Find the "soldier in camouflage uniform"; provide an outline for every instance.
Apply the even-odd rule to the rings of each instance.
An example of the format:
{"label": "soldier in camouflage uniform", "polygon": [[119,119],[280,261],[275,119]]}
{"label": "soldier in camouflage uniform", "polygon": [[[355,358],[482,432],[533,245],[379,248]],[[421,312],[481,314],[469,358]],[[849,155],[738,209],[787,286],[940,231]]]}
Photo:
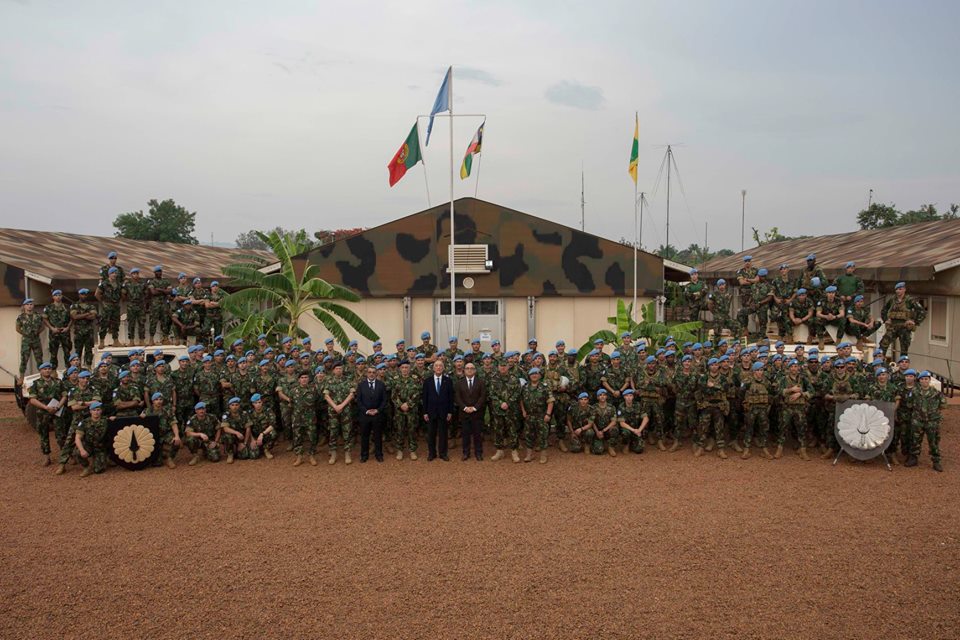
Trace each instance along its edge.
{"label": "soldier in camouflage uniform", "polygon": [[882,323],[878,320],[874,320],[869,308],[865,304],[865,300],[863,295],[857,294],[853,299],[853,305],[848,311],[845,332],[850,335],[855,337],[857,346],[860,350],[866,350],[865,340],[874,334]]}
{"label": "soldier in camouflage uniform", "polygon": [[283,374],[278,379],[276,389],[277,396],[280,408],[280,418],[283,434],[289,441],[287,451],[293,451],[292,411],[291,396],[293,389],[298,383],[296,369],[296,362],[292,358],[285,361]]}
{"label": "soldier in camouflage uniform", "polygon": [[184,300],[182,306],[171,314],[171,318],[176,330],[177,335],[181,344],[188,345],[188,336],[194,336],[198,338],[202,332],[200,320],[198,313],[193,307],[193,301],[189,298]]}
{"label": "soldier in camouflage uniform", "polygon": [[194,392],[193,366],[188,355],[183,355],[178,358],[179,368],[171,373],[175,397],[173,407],[178,424],[185,425],[191,413],[194,403],[195,405]]}
{"label": "soldier in camouflage uniform", "polygon": [[662,371],[658,368],[656,356],[648,356],[645,361],[644,367],[635,373],[634,388],[639,399],[640,410],[649,417],[650,427],[647,431],[649,444],[656,444],[661,451],[667,450],[664,442],[666,425],[663,410],[665,399],[666,380]]}
{"label": "soldier in camouflage uniform", "polygon": [[708,307],[713,316],[713,327],[717,339],[721,334],[722,329],[726,328],[730,331],[731,335],[735,336],[739,334],[739,328],[736,321],[731,316],[732,296],[724,279],[717,280],[717,289],[708,295]]}
{"label": "soldier in camouflage uniform", "polygon": [[435,361],[438,352],[438,348],[430,342],[431,338],[430,332],[425,331],[421,333],[421,338],[422,344],[417,347],[417,354],[424,354],[424,360],[426,364],[430,364]]}
{"label": "soldier in camouflage uniform", "polygon": [[530,382],[522,388],[520,399],[520,406],[524,421],[524,440],[527,452],[523,462],[531,462],[534,447],[540,448],[540,464],[547,462],[546,450],[549,428],[555,402],[555,398],[548,384],[542,382],[542,374],[539,367],[533,367],[529,372]]}
{"label": "soldier in camouflage uniform", "polygon": [[788,313],[791,329],[790,334],[790,340],[793,340],[794,331],[797,326],[804,325],[807,327],[808,335],[808,344],[812,344],[815,342],[817,333],[816,306],[808,296],[806,288],[799,288],[796,292],[796,297],[790,304]]}
{"label": "soldier in camouflage uniform", "polygon": [[921,451],[923,438],[926,437],[933,468],[937,472],[943,472],[939,445],[940,441],[940,427],[942,419],[942,411],[946,403],[944,396],[931,385],[931,373],[923,370],[917,377],[919,384],[919,389],[912,392],[911,404],[912,414],[909,439],[910,443],[910,454],[904,466],[909,467],[917,466]]}
{"label": "soldier in camouflage uniform", "polygon": [[328,407],[328,415],[329,449],[330,455],[329,464],[335,464],[337,456],[337,442],[342,436],[345,464],[352,464],[351,453],[354,436],[354,427],[352,402],[355,396],[356,385],[354,381],[343,376],[343,364],[338,360],[333,367],[333,374],[327,382],[324,391],[324,399]]}
{"label": "soldier in camouflage uniform", "polygon": [[[59,407],[66,403],[66,392],[60,380],[53,375],[53,368],[50,362],[45,362],[40,365],[41,377],[34,381],[30,389],[30,404],[36,408],[37,429],[39,436],[41,453],[44,457],[44,466],[48,466],[51,462],[50,456],[51,452],[49,434],[52,429],[58,438],[61,429],[57,424],[63,420],[57,414]],[[58,404],[57,408],[49,406],[50,402],[56,400]]]}
{"label": "soldier in camouflage uniform", "polygon": [[809,291],[813,289],[814,279],[822,283],[827,282],[824,272],[816,263],[816,255],[812,253],[806,257],[806,266],[801,272],[796,282],[796,289],[804,288]]}
{"label": "soldier in camouflage uniform", "polygon": [[94,400],[89,406],[89,416],[78,423],[75,430],[74,443],[79,460],[84,469],[80,477],[85,477],[93,473],[100,474],[106,470],[108,446],[106,440],[107,422],[103,416],[102,403]]}
{"label": "soldier in camouflage uniform", "polygon": [[22,305],[22,313],[16,318],[16,331],[21,335],[19,376],[22,381],[24,376],[32,353],[37,367],[44,361],[43,356],[40,335],[43,328],[43,316],[34,310],[34,304],[32,298],[26,298]]}
{"label": "soldier in camouflage uniform", "polygon": [[99,268],[99,280],[103,281],[108,279],[109,271],[112,268],[116,269],[118,283],[123,284],[125,277],[124,268],[117,263],[118,254],[114,251],[110,251],[107,255],[107,263],[103,265]]}
{"label": "soldier in camouflage uniform", "polygon": [[777,443],[777,449],[774,455],[775,460],[781,458],[787,435],[792,429],[799,444],[798,456],[803,460],[809,460],[806,449],[807,441],[807,421],[806,416],[807,406],[811,396],[811,387],[808,377],[802,374],[800,370],[800,363],[795,359],[791,359],[788,365],[786,375],[782,378],[779,389],[782,405]]}
{"label": "soldier in camouflage uniform", "polygon": [[152,392],[150,405],[141,416],[146,417],[158,417],[160,433],[161,455],[159,464],[164,464],[171,469],[177,467],[174,461],[182,443],[179,428],[179,424],[171,406],[161,391]]}
{"label": "soldier in camouflage uniform", "polygon": [[[897,407],[895,418],[895,424],[901,427],[895,430],[895,439],[887,450],[888,456],[892,458],[896,453],[899,445],[900,452],[904,461],[909,458],[912,444],[910,440],[912,431],[910,426],[912,422],[914,394],[919,388],[916,383],[917,370],[909,368],[903,374],[901,382],[896,384],[900,401]],[[899,443],[895,440],[899,435]]]}
{"label": "soldier in camouflage uniform", "polygon": [[145,405],[142,392],[135,385],[131,384],[130,371],[121,371],[118,377],[118,384],[113,392],[113,404],[116,417],[129,417],[138,416],[145,409]]}
{"label": "soldier in camouflage uniform", "polygon": [[768,269],[762,268],[757,270],[756,281],[750,288],[750,297],[746,299],[741,291],[742,306],[738,314],[738,325],[746,333],[749,340],[749,319],[751,315],[755,315],[757,331],[755,338],[759,339],[766,335],[769,309],[774,296],[773,286],[766,279]]}
{"label": "soldier in camouflage uniform", "polygon": [[494,431],[494,444],[496,451],[490,460],[497,461],[504,457],[504,448],[510,448],[512,459],[516,464],[521,461],[517,450],[519,446],[517,416],[517,409],[521,392],[519,380],[510,370],[510,364],[508,360],[504,359],[498,362],[498,374],[493,377],[488,392],[490,410]]}
{"label": "soldier in camouflage uniform", "polygon": [[59,475],[65,473],[65,466],[75,454],[75,433],[77,424],[89,416],[89,407],[92,402],[101,400],[96,390],[90,383],[91,375],[89,371],[81,371],[78,376],[77,387],[68,392],[67,401],[70,412],[70,424],[59,455],[59,464],[55,474]]}
{"label": "soldier in camouflage uniform", "polygon": [[275,442],[277,434],[275,413],[267,408],[263,396],[259,393],[254,393],[250,398],[252,409],[248,414],[249,422],[249,439],[247,453],[247,459],[258,459],[261,455],[269,460],[274,457],[271,450]]}
{"label": "soldier in camouflage uniform", "polygon": [[57,289],[52,292],[53,302],[45,307],[42,314],[43,322],[48,331],[48,348],[51,365],[55,371],[58,367],[58,351],[63,350],[65,364],[72,349],[72,343],[70,334],[72,323],[69,307],[62,302],[62,291]]}
{"label": "soldier in camouflage uniform", "polygon": [[218,462],[220,458],[219,440],[220,436],[220,424],[218,419],[208,410],[205,402],[201,401],[194,404],[194,414],[187,420],[185,435],[186,435],[185,444],[192,454],[192,458],[187,465],[193,466],[199,463],[203,453],[210,462]]}
{"label": "soldier in camouflage uniform", "polygon": [[688,321],[698,321],[702,312],[705,308],[706,298],[708,292],[705,283],[699,280],[699,273],[698,269],[694,268],[690,270],[690,281],[684,289],[684,302],[688,309]]}
{"label": "soldier in camouflage uniform", "polygon": [[887,300],[881,312],[881,317],[886,326],[886,332],[879,345],[885,355],[894,342],[899,340],[900,354],[908,355],[913,333],[926,317],[926,309],[912,298],[906,295],[906,286],[904,282],[898,282],[895,286],[895,296]]}
{"label": "soldier in camouflage uniform", "polygon": [[[758,269],[752,265],[752,256],[747,255],[743,257],[743,266],[737,270],[735,276],[739,291],[739,303],[741,308],[747,307],[750,308],[753,304],[753,286],[759,282]],[[745,322],[738,323],[743,327],[745,332],[747,326]]]}
{"label": "soldier in camouflage uniform", "polygon": [[229,399],[227,403],[227,412],[222,415],[220,423],[220,442],[226,453],[226,464],[232,464],[235,456],[239,453],[242,457],[247,457],[247,444],[250,434],[251,421],[248,414],[241,409],[241,399],[235,396]]}
{"label": "soldier in camouflage uniform", "polygon": [[122,292],[122,283],[118,280],[118,267],[109,267],[107,278],[99,282],[95,295],[101,306],[99,333],[99,347],[103,350],[106,334],[110,333],[114,345],[119,343],[119,332]]}
{"label": "soldier in camouflage uniform", "polygon": [[644,432],[649,422],[649,417],[642,409],[639,403],[634,401],[634,389],[626,389],[623,393],[623,403],[618,410],[617,414],[620,431],[620,439],[623,444],[622,452],[626,453],[628,446],[631,452],[639,454],[644,452]]}
{"label": "soldier in camouflage uniform", "polygon": [[422,382],[412,375],[410,362],[405,360],[400,363],[400,372],[398,377],[394,379],[390,392],[390,400],[394,407],[393,422],[393,437],[397,460],[402,460],[404,451],[409,451],[411,460],[417,460],[417,430]]}
{"label": "soldier in camouflage uniform", "polygon": [[[864,396],[865,399],[882,401],[894,403],[895,410],[899,410],[901,390],[899,386],[891,382],[888,370],[882,366],[875,371],[876,383]],[[900,423],[895,416],[894,425],[894,434],[890,444],[886,450],[889,460],[896,465],[898,461],[895,455],[898,444],[905,439],[904,432],[907,426]]]}
{"label": "soldier in camouflage uniform", "polygon": [[795,296],[796,289],[793,282],[789,278],[789,265],[781,264],[779,268],[779,276],[772,281],[773,299],[773,313],[778,329],[778,334],[782,340],[792,341],[793,332],[789,317],[789,308]]}
{"label": "soldier in camouflage uniform", "polygon": [[[833,419],[835,415],[836,405],[851,399],[859,398],[855,385],[855,380],[846,367],[846,362],[838,359],[830,385],[824,397],[825,401],[824,405],[828,418],[828,422],[832,425]],[[823,454],[823,458],[828,458],[831,454],[839,451],[840,447],[836,439],[832,426],[824,435],[828,438],[824,444],[829,448]]]}
{"label": "soldier in camouflage uniform", "polygon": [[[293,434],[293,450],[296,456],[293,465],[298,466],[302,464],[304,452],[308,455],[310,464],[315,466],[317,462],[315,456],[318,438],[316,413],[319,402],[319,398],[316,385],[312,382],[310,372],[302,370],[297,374],[298,384],[292,388],[289,397],[291,408],[291,415]],[[329,393],[329,385],[326,385],[324,393]]]}
{"label": "soldier in camouflage uniform", "polygon": [[818,303],[816,312],[819,349],[824,349],[826,337],[830,337],[826,328],[831,325],[836,326],[836,336],[835,345],[841,341],[846,327],[846,312],[844,304],[837,296],[837,287],[832,285],[825,288],[825,298]]}
{"label": "soldier in camouflage uniform", "polygon": [[630,384],[630,376],[622,365],[621,355],[620,351],[614,351],[611,355],[611,362],[609,366],[604,369],[601,378],[601,384],[608,392],[608,400],[616,409],[622,404],[622,393]]}
{"label": "soldier in camouflage uniform", "polygon": [[714,433],[718,456],[723,459],[728,458],[725,451],[726,435],[725,416],[730,412],[727,390],[727,380],[719,371],[719,359],[710,357],[707,364],[707,372],[701,375],[696,393],[697,405],[700,415],[695,442],[694,455],[700,457],[704,450],[708,451],[713,448],[707,446],[706,441],[712,427]]}
{"label": "soldier in camouflage uniform", "polygon": [[848,314],[853,306],[855,297],[859,295],[862,296],[865,292],[865,286],[862,279],[854,274],[856,266],[854,262],[846,262],[845,269],[845,273],[837,278],[833,283],[837,288],[837,293],[838,297],[847,310]]}
{"label": "soldier in camouflage uniform", "polygon": [[683,356],[681,360],[681,367],[673,377],[672,386],[676,399],[675,412],[674,441],[670,449],[672,453],[680,448],[684,432],[688,433],[696,440],[699,418],[697,406],[697,390],[699,386],[699,373],[694,369],[693,356],[688,354]]}
{"label": "soldier in camouflage uniform", "polygon": [[591,454],[602,455],[605,449],[612,458],[617,456],[616,450],[620,442],[620,431],[617,420],[617,413],[615,408],[607,402],[607,390],[601,388],[596,391],[597,402],[593,407],[594,436],[591,440],[590,445]]}
{"label": "soldier in camouflage uniform", "polygon": [[163,277],[162,265],[157,265],[153,268],[154,276],[147,284],[147,291],[149,302],[148,342],[152,342],[154,337],[159,329],[161,343],[166,344],[170,335],[171,319],[167,302],[172,290],[169,280]]}
{"label": "soldier in camouflage uniform", "polygon": [[581,453],[592,444],[594,436],[593,410],[590,404],[590,395],[586,392],[579,392],[577,403],[571,407],[567,414],[567,426],[569,430],[569,440],[568,451],[575,453]]}
{"label": "soldier in camouflage uniform", "polygon": [[130,277],[125,280],[122,285],[123,298],[126,302],[127,333],[128,343],[137,344],[136,340],[140,340],[142,344],[147,344],[146,324],[147,304],[147,283],[140,278],[140,271],[137,267],[130,270]]}
{"label": "soldier in camouflage uniform", "polygon": [[203,305],[205,311],[203,327],[204,342],[208,342],[213,336],[222,334],[223,328],[223,314],[221,305],[226,295],[219,285],[219,281],[212,281],[209,289],[204,296]]}
{"label": "soldier in camouflage uniform", "polygon": [[760,447],[764,458],[773,459],[767,447],[767,440],[769,429],[769,420],[770,404],[772,396],[763,371],[764,365],[761,361],[751,364],[751,377],[743,381],[744,437],[744,449],[741,459],[747,459],[751,457],[750,451],[756,434],[756,445]]}
{"label": "soldier in camouflage uniform", "polygon": [[204,402],[208,412],[214,415],[221,415],[221,374],[214,369],[213,358],[209,355],[203,355],[201,369],[194,374],[194,392],[199,401]]}

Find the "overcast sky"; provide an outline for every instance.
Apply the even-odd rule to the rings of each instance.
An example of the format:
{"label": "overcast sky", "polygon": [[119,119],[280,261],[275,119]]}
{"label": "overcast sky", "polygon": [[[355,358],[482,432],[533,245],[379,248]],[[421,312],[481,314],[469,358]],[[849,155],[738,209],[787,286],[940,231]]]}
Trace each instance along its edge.
{"label": "overcast sky", "polygon": [[[909,209],[931,201],[941,207],[960,201],[960,77],[956,31],[960,20],[960,2],[694,2],[431,1],[375,2],[60,2],[0,0],[0,209],[3,226],[110,235],[116,214],[145,208],[147,199],[168,197],[196,212],[200,241],[232,241],[240,231],[275,226],[317,228],[373,226],[427,207],[423,166],[417,166],[391,190],[385,168],[419,114],[428,113],[447,65],[454,64],[454,112],[487,114],[478,197],[572,226],[579,225],[581,164],[586,174],[587,230],[614,239],[633,236],[633,185],[626,172],[636,110],[640,119],[640,188],[652,195],[643,227],[643,246],[656,248],[665,238],[665,183],[653,194],[666,143],[674,143],[683,189],[674,181],[669,239],[681,247],[701,242],[708,222],[711,248],[740,248],[740,189],[747,189],[747,227],[778,228],[789,235],[851,231],[872,187],[876,199]],[[448,123],[438,121],[426,157],[432,205],[449,198]],[[453,131],[457,167],[480,120],[458,117]],[[456,179],[455,196],[474,195],[475,179]]]}

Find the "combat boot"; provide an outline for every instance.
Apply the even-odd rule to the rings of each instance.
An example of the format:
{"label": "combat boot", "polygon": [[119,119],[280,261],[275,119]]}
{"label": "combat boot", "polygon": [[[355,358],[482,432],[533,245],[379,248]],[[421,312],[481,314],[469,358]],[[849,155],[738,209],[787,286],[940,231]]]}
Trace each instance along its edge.
{"label": "combat boot", "polygon": [[614,446],[609,446],[608,449],[608,454],[612,457],[617,457],[617,453]]}
{"label": "combat boot", "polygon": [[176,468],[176,465],[172,458],[167,457],[164,462],[168,468],[172,469]]}
{"label": "combat boot", "polygon": [[820,458],[825,460],[830,458],[833,454],[832,450],[828,448],[821,454]]}
{"label": "combat boot", "polygon": [[56,474],[54,475],[62,475],[65,473],[66,467],[64,464],[59,464],[57,468],[54,473]]}
{"label": "combat boot", "polygon": [[49,466],[52,464],[51,460],[50,455],[45,455],[44,458],[43,462],[43,466]]}
{"label": "combat boot", "polygon": [[293,465],[295,467],[300,466],[302,463],[302,455],[298,454],[295,458]]}
{"label": "combat boot", "polygon": [[503,458],[504,456],[504,451],[501,449],[497,449],[495,453],[491,458],[492,461],[497,461]]}
{"label": "combat boot", "polygon": [[82,478],[86,477],[92,474],[93,472],[92,462],[88,462],[88,463],[84,468],[80,476]]}
{"label": "combat boot", "polygon": [[231,465],[234,461],[234,456],[233,452],[231,452],[227,454],[226,463]]}
{"label": "combat boot", "polygon": [[694,457],[701,457],[703,453],[703,448],[699,446],[695,446],[694,449]]}
{"label": "combat boot", "polygon": [[668,451],[671,453],[676,452],[680,447],[680,441],[679,439],[675,439],[672,445]]}
{"label": "combat boot", "polygon": [[721,459],[726,460],[728,457],[725,451],[725,449],[721,448],[717,450],[717,456]]}
{"label": "combat boot", "polygon": [[932,467],[934,471],[938,472],[942,472],[943,468],[940,461],[937,461],[933,463]]}
{"label": "combat boot", "polygon": [[188,466],[194,466],[198,464],[200,460],[200,455],[198,454],[194,454],[191,459],[188,463]]}
{"label": "combat boot", "polygon": [[518,452],[516,449],[512,449],[511,452],[512,459],[514,463],[519,463],[521,460]]}
{"label": "combat boot", "polygon": [[568,448],[564,440],[560,439],[562,440],[558,440],[558,447],[561,452],[568,452]]}
{"label": "combat boot", "polygon": [[416,461],[418,458],[418,457],[415,451],[411,451],[410,454],[410,458],[412,461]]}
{"label": "combat boot", "polygon": [[713,450],[715,445],[715,441],[713,439],[709,439],[706,444],[704,448],[706,452],[712,452]]}
{"label": "combat boot", "polygon": [[743,451],[741,457],[742,460],[746,460],[751,458],[751,452],[749,447],[747,447],[743,449]]}
{"label": "combat boot", "polygon": [[344,454],[344,458],[345,464],[349,465],[353,463],[352,462],[351,454],[350,450],[345,450]]}
{"label": "combat boot", "polygon": [[274,457],[272,453],[269,449],[264,449],[263,454],[264,452],[264,457],[267,459],[273,459]]}
{"label": "combat boot", "polygon": [[731,448],[738,453],[742,453],[743,449],[740,445],[737,440],[733,440],[731,443]]}
{"label": "combat boot", "polygon": [[657,440],[657,448],[661,451],[666,451],[666,447],[662,438]]}
{"label": "combat boot", "polygon": [[762,456],[766,459],[773,459],[773,457],[770,453],[768,448],[767,447],[763,447],[761,451]]}
{"label": "combat boot", "polygon": [[98,345],[98,349],[103,350],[105,347],[104,340],[102,339],[100,339]]}
{"label": "combat boot", "polygon": [[782,458],[783,450],[783,446],[778,444],[775,452],[773,456],[774,459],[780,459]]}
{"label": "combat boot", "polygon": [[333,465],[336,463],[337,455],[335,450],[331,450],[328,462],[329,465]]}
{"label": "combat boot", "polygon": [[545,464],[547,461],[547,457],[546,450],[541,450],[540,453],[539,460],[540,464]]}
{"label": "combat boot", "polygon": [[314,454],[310,454],[309,457],[309,462],[311,466],[317,466],[317,461]]}
{"label": "combat boot", "polygon": [[807,461],[811,460],[807,454],[806,447],[800,447],[798,454],[801,460]]}
{"label": "combat boot", "polygon": [[292,440],[287,446],[286,449],[287,452],[293,451],[294,447]]}
{"label": "combat boot", "polygon": [[825,339],[824,337],[820,337],[818,343],[818,347],[821,352],[825,349]]}
{"label": "combat boot", "polygon": [[903,467],[913,467],[917,466],[918,462],[917,457],[911,454],[907,458],[907,459],[904,463]]}
{"label": "combat boot", "polygon": [[533,453],[532,449],[528,448],[527,449],[526,455],[523,461],[526,462],[531,462]]}
{"label": "combat boot", "polygon": [[400,450],[398,450],[396,454],[396,458],[398,461],[402,461],[403,459],[403,453],[402,449]]}

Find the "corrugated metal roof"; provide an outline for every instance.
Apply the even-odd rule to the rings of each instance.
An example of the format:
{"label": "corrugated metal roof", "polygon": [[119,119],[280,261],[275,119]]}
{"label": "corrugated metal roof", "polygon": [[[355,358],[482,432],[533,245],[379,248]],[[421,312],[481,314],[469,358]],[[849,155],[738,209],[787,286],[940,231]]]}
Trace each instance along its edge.
{"label": "corrugated metal roof", "polygon": [[883,229],[860,231],[773,243],[750,249],[731,256],[713,259],[701,269],[701,274],[708,278],[731,278],[743,264],[743,256],[751,254],[754,267],[767,267],[773,276],[780,264],[787,263],[794,273],[805,267],[805,257],[811,253],[816,254],[818,264],[830,278],[843,273],[845,264],[849,261],[856,262],[858,275],[866,280],[881,282],[930,280],[936,272],[960,264],[960,220],[926,222]]}
{"label": "corrugated metal roof", "polygon": [[173,243],[132,240],[122,238],[91,236],[66,233],[0,228],[0,261],[53,281],[88,281],[97,279],[100,266],[107,263],[106,255],[112,250],[118,253],[118,264],[128,272],[133,267],[140,267],[143,277],[152,277],[152,267],[158,264],[164,266],[164,276],[175,278],[178,272],[205,279],[222,277],[222,267],[238,261],[241,256],[255,254],[270,259],[274,258],[270,252]]}

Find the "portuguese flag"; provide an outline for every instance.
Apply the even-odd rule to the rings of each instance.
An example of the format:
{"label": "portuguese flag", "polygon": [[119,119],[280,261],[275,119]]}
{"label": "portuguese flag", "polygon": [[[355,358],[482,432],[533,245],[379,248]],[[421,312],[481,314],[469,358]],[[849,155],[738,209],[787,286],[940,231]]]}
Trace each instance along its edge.
{"label": "portuguese flag", "polygon": [[422,161],[422,156],[419,141],[418,126],[416,122],[406,139],[388,165],[389,179],[389,183],[390,187],[394,186],[405,174],[409,168]]}
{"label": "portuguese flag", "polygon": [[460,169],[460,175],[461,179],[466,179],[470,175],[472,164],[473,156],[481,153],[482,139],[485,120],[478,129],[467,149]]}

